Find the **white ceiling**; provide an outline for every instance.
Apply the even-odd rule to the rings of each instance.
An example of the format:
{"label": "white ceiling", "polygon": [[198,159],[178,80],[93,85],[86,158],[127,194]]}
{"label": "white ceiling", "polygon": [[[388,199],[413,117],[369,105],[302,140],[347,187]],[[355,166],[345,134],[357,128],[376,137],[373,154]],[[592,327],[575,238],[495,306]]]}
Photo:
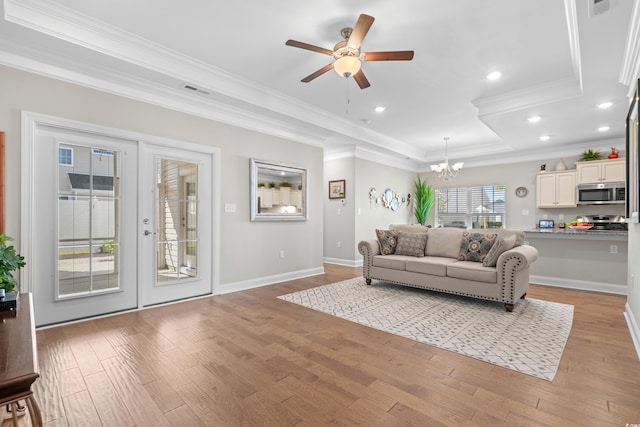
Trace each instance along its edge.
{"label": "white ceiling", "polygon": [[[378,0],[330,0],[307,2],[249,0],[232,2],[192,0],[122,0],[98,1],[76,0],[4,0],[4,19],[0,24],[0,64],[16,67],[287,138],[325,147],[327,153],[354,153],[363,157],[394,162],[420,170],[443,159],[445,137],[450,137],[449,157],[470,166],[519,160],[578,156],[586,147],[607,151],[611,144],[623,149],[629,88],[638,66],[623,59],[638,41],[626,41],[637,6],[632,0],[603,0],[608,12],[595,15],[589,10],[595,0],[494,0],[488,1]],[[372,87],[362,90],[351,80],[329,72],[306,84],[299,80],[332,61],[328,56],[284,45],[288,38],[331,49],[341,39],[340,28],[352,26],[362,12],[377,18],[362,44],[362,51],[415,50],[414,61],[365,62],[362,67]],[[485,75],[494,70],[502,71],[502,79],[488,82]],[[606,100],[614,103],[608,110],[599,110],[595,105]],[[533,114],[543,117],[536,125],[526,121]],[[387,107],[382,115],[373,111],[378,104]],[[602,124],[612,127],[607,133],[596,130]],[[197,92],[184,89],[185,83],[201,89]],[[546,143],[538,140],[543,133],[552,136]]]}

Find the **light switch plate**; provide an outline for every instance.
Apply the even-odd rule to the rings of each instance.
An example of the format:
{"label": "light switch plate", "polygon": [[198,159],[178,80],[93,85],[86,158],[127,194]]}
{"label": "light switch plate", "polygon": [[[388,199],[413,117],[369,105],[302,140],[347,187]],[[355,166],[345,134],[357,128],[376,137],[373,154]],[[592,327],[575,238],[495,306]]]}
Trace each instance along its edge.
{"label": "light switch plate", "polygon": [[232,203],[225,203],[225,212],[228,213],[235,213],[236,211],[236,204]]}

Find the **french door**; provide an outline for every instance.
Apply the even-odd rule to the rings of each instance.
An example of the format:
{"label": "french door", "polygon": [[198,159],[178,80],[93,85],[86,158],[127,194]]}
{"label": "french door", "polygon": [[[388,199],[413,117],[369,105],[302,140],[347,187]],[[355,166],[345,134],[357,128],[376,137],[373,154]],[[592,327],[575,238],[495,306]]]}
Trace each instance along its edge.
{"label": "french door", "polygon": [[33,181],[32,258],[27,260],[33,273],[31,286],[34,300],[34,313],[36,325],[45,325],[129,309],[137,307],[137,184],[137,147],[135,142],[50,126],[38,126],[35,131]]}
{"label": "french door", "polygon": [[211,191],[213,160],[210,154],[182,149],[179,151],[162,146],[143,144],[141,162],[142,178],[140,204],[142,235],[140,257],[142,302],[145,306],[212,293],[212,226]]}
{"label": "french door", "polygon": [[186,143],[178,149],[169,145],[156,145],[129,138],[124,131],[87,130],[48,123],[31,125],[29,157],[28,187],[33,194],[23,195],[28,200],[23,236],[28,235],[27,286],[33,294],[36,325],[43,326],[213,293],[213,266],[212,241],[214,220],[212,212],[214,153],[193,151],[183,147],[199,148]]}

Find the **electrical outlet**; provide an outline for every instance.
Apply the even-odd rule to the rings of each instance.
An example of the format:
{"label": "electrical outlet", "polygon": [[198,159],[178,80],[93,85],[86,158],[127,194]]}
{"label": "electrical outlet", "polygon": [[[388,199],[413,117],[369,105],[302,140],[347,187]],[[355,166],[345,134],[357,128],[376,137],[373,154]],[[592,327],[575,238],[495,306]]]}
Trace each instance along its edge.
{"label": "electrical outlet", "polygon": [[564,214],[559,214],[558,217],[559,220],[563,220],[564,218]]}
{"label": "electrical outlet", "polygon": [[280,250],[279,255],[280,258],[283,259],[285,258],[285,252],[284,250]]}
{"label": "electrical outlet", "polygon": [[337,210],[337,215],[341,215],[341,210],[339,207]]}
{"label": "electrical outlet", "polygon": [[618,252],[618,246],[616,245],[610,245],[610,253],[613,254],[617,254]]}
{"label": "electrical outlet", "polygon": [[337,241],[337,247],[340,248],[341,248],[342,244],[341,246],[341,241]]}
{"label": "electrical outlet", "polygon": [[547,220],[548,219],[548,215],[546,214],[544,214],[543,217],[544,220]]}
{"label": "electrical outlet", "polygon": [[521,213],[524,216],[528,216],[529,214],[529,210],[525,209],[523,209]]}

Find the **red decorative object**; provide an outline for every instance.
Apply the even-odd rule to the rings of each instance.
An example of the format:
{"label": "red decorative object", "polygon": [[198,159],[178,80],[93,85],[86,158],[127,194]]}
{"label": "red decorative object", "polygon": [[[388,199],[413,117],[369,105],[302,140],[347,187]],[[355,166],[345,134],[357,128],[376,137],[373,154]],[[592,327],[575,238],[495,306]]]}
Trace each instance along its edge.
{"label": "red decorative object", "polygon": [[618,158],[619,150],[614,147],[611,147],[611,152],[608,156],[609,159],[613,159]]}

